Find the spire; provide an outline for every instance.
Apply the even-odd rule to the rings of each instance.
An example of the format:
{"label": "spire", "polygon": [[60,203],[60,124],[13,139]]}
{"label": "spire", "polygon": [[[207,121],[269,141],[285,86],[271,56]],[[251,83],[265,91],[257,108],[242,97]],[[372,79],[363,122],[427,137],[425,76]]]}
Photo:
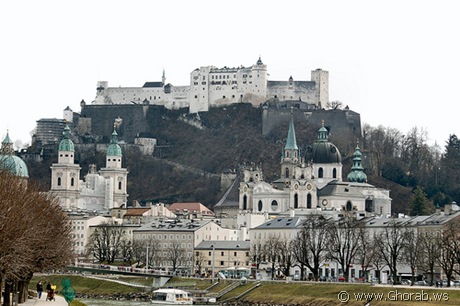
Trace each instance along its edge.
{"label": "spire", "polygon": [[353,157],[353,165],[351,168],[351,172],[348,174],[347,179],[350,182],[356,182],[363,183],[367,182],[367,176],[363,171],[364,169],[361,162],[362,160],[361,158],[362,154],[359,147],[359,143],[357,143]]}
{"label": "spire", "polygon": [[322,120],[322,126],[318,131],[318,141],[328,141],[328,131],[324,126],[324,120]]}
{"label": "spire", "polygon": [[165,74],[165,70],[163,67],[162,79],[163,87],[165,84],[166,79]]}
{"label": "spire", "polygon": [[5,154],[6,155],[12,155],[14,152],[13,143],[10,138],[8,129],[7,132],[6,136],[2,142],[1,153]]}
{"label": "spire", "polygon": [[288,133],[285,147],[284,148],[283,157],[286,158],[298,158],[298,147],[296,141],[295,130],[294,126],[293,113],[293,108],[291,107],[290,121]]}
{"label": "spire", "polygon": [[118,144],[118,135],[116,131],[116,123],[114,123],[114,127],[111,138],[111,142],[107,149],[107,156],[122,156],[122,153],[121,148]]}
{"label": "spire", "polygon": [[68,125],[66,125],[63,132],[63,138],[60,143],[59,147],[59,151],[74,151],[74,144],[72,140],[70,138],[70,129]]}
{"label": "spire", "polygon": [[259,56],[259,58],[257,62],[257,65],[263,65],[263,63],[261,59],[261,56]]}

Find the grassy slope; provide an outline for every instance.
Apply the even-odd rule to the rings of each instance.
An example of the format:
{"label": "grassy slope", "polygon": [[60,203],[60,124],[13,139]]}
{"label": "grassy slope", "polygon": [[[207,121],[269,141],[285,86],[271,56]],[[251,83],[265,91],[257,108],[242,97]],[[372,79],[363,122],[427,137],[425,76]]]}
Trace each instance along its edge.
{"label": "grassy slope", "polygon": [[[373,301],[371,306],[397,305],[423,305],[428,306],[441,305],[460,305],[460,289],[435,289],[427,287],[412,288],[373,286],[362,284],[305,283],[291,282],[292,283],[274,282],[263,282],[261,286],[240,299],[249,302],[262,302],[283,305],[308,305],[315,306],[344,305],[338,299],[338,293],[342,291],[346,291],[350,294],[351,298],[347,305],[365,305],[364,301],[356,301],[353,294],[356,293],[383,293],[386,298],[391,291],[406,295],[413,294],[412,301],[401,301],[401,294],[399,301]],[[95,293],[102,294],[138,292],[140,289],[117,284],[109,281],[97,280],[71,275],[70,277],[72,286],[80,293]],[[210,279],[202,280],[195,280],[174,278],[170,281],[173,283],[195,283],[195,288],[202,289],[209,287],[210,283]],[[61,279],[68,276],[58,275],[46,277],[35,277],[31,283],[33,289],[38,279],[49,280],[57,284],[59,292]],[[254,283],[250,283],[244,286],[238,287],[230,293],[221,298],[222,301],[237,296],[246,290],[252,287]],[[440,302],[433,301],[432,293],[446,293],[449,300]],[[151,279],[139,278],[122,279],[138,283],[142,283],[151,284]],[[427,293],[431,301],[416,301],[416,294],[420,294],[423,292]],[[213,288],[214,293],[220,290],[229,284],[223,280],[219,285]]]}

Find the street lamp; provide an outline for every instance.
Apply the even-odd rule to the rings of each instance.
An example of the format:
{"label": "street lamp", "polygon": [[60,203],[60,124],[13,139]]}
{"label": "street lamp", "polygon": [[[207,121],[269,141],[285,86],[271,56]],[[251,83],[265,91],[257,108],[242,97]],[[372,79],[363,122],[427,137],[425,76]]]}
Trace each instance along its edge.
{"label": "street lamp", "polygon": [[213,244],[211,245],[212,249],[212,285],[214,282],[214,270],[215,264],[214,260],[215,254],[215,245]]}

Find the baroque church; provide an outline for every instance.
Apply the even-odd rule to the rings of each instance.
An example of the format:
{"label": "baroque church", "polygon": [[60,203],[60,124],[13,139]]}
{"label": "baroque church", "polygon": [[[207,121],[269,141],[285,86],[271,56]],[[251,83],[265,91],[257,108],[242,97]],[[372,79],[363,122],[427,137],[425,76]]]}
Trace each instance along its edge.
{"label": "baroque church", "polygon": [[328,131],[324,126],[324,121],[318,132],[317,139],[306,151],[302,157],[297,144],[293,119],[292,111],[286,143],[282,153],[280,167],[280,178],[270,183],[264,181],[262,170],[258,166],[244,169],[239,188],[239,212],[257,214],[263,213],[273,216],[289,213],[295,215],[326,214],[339,219],[345,214],[351,214],[359,219],[367,216],[376,215],[386,216],[391,214],[391,199],[389,195],[389,190],[381,189],[367,183],[367,175],[363,172],[362,159],[362,154],[359,147],[356,147],[353,157],[353,165],[346,181],[342,180],[342,157],[337,147],[328,140]]}
{"label": "baroque church", "polygon": [[122,167],[122,150],[118,143],[118,136],[115,126],[111,137],[111,142],[108,146],[106,152],[106,166],[97,172],[95,165],[90,165],[89,171],[84,180],[80,180],[80,173],[81,167],[75,163],[75,149],[73,141],[70,138],[70,128],[65,126],[62,139],[59,145],[58,154],[58,162],[51,165],[51,188],[50,192],[58,197],[62,208],[66,210],[85,210],[103,212],[126,205],[128,196],[127,191],[127,179],[128,171]]}

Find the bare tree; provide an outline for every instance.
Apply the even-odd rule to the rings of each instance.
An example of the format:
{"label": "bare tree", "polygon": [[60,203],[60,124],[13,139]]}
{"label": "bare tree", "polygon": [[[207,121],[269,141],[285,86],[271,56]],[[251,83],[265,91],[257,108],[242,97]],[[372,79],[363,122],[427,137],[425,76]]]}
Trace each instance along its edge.
{"label": "bare tree", "polygon": [[[70,223],[66,215],[60,208],[57,199],[40,192],[38,186],[29,184],[21,178],[10,175],[7,171],[0,171],[0,292],[2,287],[2,283],[4,279],[12,286],[5,286],[4,305],[9,305],[10,290],[13,289],[13,294],[19,291],[18,302],[23,303],[27,298],[27,290],[29,282],[34,273],[62,267],[73,261],[74,257]],[[59,243],[50,243],[57,238],[59,238]]]}
{"label": "bare tree", "polygon": [[304,222],[293,243],[298,247],[293,247],[293,254],[296,261],[301,265],[308,267],[312,273],[315,280],[319,280],[319,273],[320,265],[326,257],[327,245],[327,228],[330,222],[321,215],[314,215],[307,218]]}
{"label": "bare tree", "polygon": [[184,264],[186,257],[186,251],[184,247],[182,247],[180,242],[175,240],[176,241],[173,241],[169,242],[169,246],[166,250],[166,256],[164,259],[169,262],[172,268],[174,275],[177,271],[178,267]]}
{"label": "bare tree", "polygon": [[346,216],[336,222],[331,222],[329,223],[327,239],[327,256],[338,263],[343,271],[345,280],[349,281],[349,273],[350,267],[355,260],[360,246],[359,233],[358,221],[351,216]]}
{"label": "bare tree", "polygon": [[356,255],[357,261],[359,261],[365,277],[367,278],[369,268],[370,268],[377,254],[377,251],[374,245],[369,232],[365,227],[360,224],[358,227],[358,236],[359,246]]}
{"label": "bare tree", "polygon": [[401,253],[403,249],[404,245],[405,237],[405,232],[403,227],[398,220],[390,220],[382,230],[374,235],[374,239],[379,250],[380,254],[389,268],[392,275],[393,284],[398,284],[398,276],[397,272],[398,266],[401,260]]}
{"label": "bare tree", "polygon": [[441,249],[440,232],[431,230],[424,230],[419,233],[419,246],[421,254],[418,258],[418,267],[426,274],[430,275],[430,285],[434,285],[434,277],[435,269],[437,261],[440,256]]}
{"label": "bare tree", "polygon": [[271,265],[271,279],[273,280],[275,276],[276,265],[277,265],[280,255],[280,239],[278,236],[272,235],[268,237],[268,239],[264,242],[262,250],[263,254],[263,255]]}
{"label": "bare tree", "polygon": [[117,257],[120,253],[119,245],[122,240],[123,236],[123,230],[122,226],[112,221],[108,221],[96,227],[89,240],[88,247],[89,252],[100,262],[107,261],[107,263],[113,263]]}
{"label": "bare tree", "polygon": [[278,245],[279,251],[279,261],[278,259],[280,269],[284,276],[288,277],[290,274],[290,270],[293,264],[293,256],[290,239],[289,240],[281,238],[280,237]]}
{"label": "bare tree", "polygon": [[458,262],[459,246],[459,241],[458,227],[460,224],[460,222],[457,218],[456,220],[446,223],[442,228],[440,236],[441,251],[437,260],[437,262],[442,269],[447,279],[447,286],[450,287],[450,285],[455,266]]}
{"label": "bare tree", "polygon": [[403,261],[409,265],[411,272],[411,285],[414,285],[416,273],[417,266],[420,261],[420,257],[423,255],[420,248],[421,240],[420,236],[415,228],[410,227],[405,229],[403,245]]}

